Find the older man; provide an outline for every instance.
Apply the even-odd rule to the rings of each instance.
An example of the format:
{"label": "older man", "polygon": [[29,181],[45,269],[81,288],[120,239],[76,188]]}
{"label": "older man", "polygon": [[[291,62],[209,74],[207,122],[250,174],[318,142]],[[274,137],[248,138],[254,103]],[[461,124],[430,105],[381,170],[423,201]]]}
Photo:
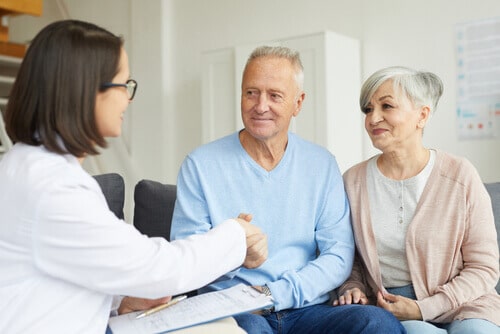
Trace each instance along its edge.
{"label": "older man", "polygon": [[250,333],[395,333],[404,332],[396,318],[381,308],[352,305],[332,307],[327,304],[329,292],[344,282],[351,272],[354,250],[349,208],[341,175],[335,159],[326,149],[302,139],[289,131],[290,120],[299,114],[305,97],[303,90],[303,69],[298,53],[283,47],[260,47],[253,51],[248,60],[243,74],[241,102],[241,114],[245,129],[195,149],[183,162],[178,178],[178,195],[173,218],[172,237],[176,239],[209,230],[225,217],[244,212],[252,215],[247,218],[267,234],[269,259],[257,268],[244,266],[222,277],[207,288],[214,289],[226,288],[241,282],[252,285],[274,298],[274,308],[258,314],[244,314],[235,317],[241,327]]}

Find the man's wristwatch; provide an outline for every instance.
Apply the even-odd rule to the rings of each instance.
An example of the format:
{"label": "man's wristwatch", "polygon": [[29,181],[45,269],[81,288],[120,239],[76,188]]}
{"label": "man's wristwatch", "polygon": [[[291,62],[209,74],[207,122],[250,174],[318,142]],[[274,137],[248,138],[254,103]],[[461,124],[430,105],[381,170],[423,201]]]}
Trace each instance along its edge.
{"label": "man's wristwatch", "polygon": [[263,285],[262,287],[261,285],[262,291],[266,296],[272,297],[272,294],[270,290],[267,285]]}
{"label": "man's wristwatch", "polygon": [[[263,285],[262,287],[261,285],[262,293],[263,293],[267,296],[272,298],[272,294],[268,286],[267,285]],[[263,315],[270,314],[270,313],[275,311],[275,309],[273,305],[271,308],[265,309],[262,312]]]}

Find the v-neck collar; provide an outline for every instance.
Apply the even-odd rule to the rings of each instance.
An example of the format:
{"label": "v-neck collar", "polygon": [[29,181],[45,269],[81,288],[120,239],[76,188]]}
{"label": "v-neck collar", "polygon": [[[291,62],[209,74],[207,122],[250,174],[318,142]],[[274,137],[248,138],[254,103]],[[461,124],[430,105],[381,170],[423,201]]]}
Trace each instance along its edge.
{"label": "v-neck collar", "polygon": [[288,139],[287,146],[280,161],[278,163],[272,170],[268,171],[256,162],[248,153],[243,146],[239,138],[239,131],[235,135],[235,140],[237,140],[240,153],[243,157],[256,172],[263,177],[268,178],[272,177],[275,175],[279,175],[285,166],[288,165],[288,162],[292,153],[291,152],[293,149],[293,137],[288,132]]}

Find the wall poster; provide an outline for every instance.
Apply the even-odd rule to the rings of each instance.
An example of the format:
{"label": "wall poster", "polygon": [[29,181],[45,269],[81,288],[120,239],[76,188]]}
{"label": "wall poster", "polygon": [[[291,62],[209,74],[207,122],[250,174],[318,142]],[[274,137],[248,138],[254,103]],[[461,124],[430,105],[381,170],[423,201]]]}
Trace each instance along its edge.
{"label": "wall poster", "polygon": [[500,138],[500,18],[473,21],[456,25],[457,80],[457,109],[456,109],[459,139],[479,139]]}

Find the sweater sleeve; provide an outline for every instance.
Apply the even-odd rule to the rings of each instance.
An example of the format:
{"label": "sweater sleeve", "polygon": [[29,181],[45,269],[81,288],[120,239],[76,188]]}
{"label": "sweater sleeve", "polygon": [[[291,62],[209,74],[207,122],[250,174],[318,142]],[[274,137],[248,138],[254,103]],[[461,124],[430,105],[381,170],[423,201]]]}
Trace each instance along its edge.
{"label": "sweater sleeve", "polygon": [[348,202],[340,176],[337,183],[329,187],[334,191],[328,198],[332,200],[327,202],[324,216],[319,219],[315,235],[318,245],[319,256],[315,259],[306,263],[300,270],[288,270],[276,281],[267,283],[275,300],[275,309],[278,310],[308,306],[311,301],[323,295],[327,297],[326,293],[338,287],[350,275],[354,256],[354,243],[350,221],[350,212]]}
{"label": "sweater sleeve", "polygon": [[[477,173],[470,163],[465,161],[466,170],[470,171],[470,175],[463,184],[466,196],[465,229],[462,239],[458,245],[462,259],[462,268],[442,285],[436,287],[430,296],[417,301],[424,320],[433,320],[448,311],[456,308],[469,301],[474,300],[492,291],[499,278],[498,247],[490,198]],[[446,268],[439,268],[440,272]]]}

